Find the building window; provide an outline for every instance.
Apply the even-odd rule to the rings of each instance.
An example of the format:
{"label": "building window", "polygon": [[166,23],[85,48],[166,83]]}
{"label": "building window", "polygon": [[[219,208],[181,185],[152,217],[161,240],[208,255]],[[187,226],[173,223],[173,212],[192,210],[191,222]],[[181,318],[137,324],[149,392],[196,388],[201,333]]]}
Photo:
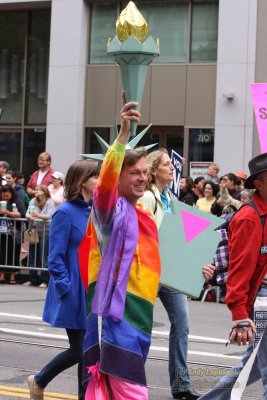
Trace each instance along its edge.
{"label": "building window", "polygon": [[15,169],[20,169],[20,165],[19,162],[20,158],[21,140],[21,133],[20,131],[16,131],[5,129],[7,130],[0,131],[0,149],[1,159],[3,159],[8,162],[11,167]]}
{"label": "building window", "polygon": [[27,29],[27,16],[25,13],[17,12],[10,13],[2,12],[0,14],[0,86],[0,124],[5,125],[18,124],[22,124],[22,109],[23,99],[24,79],[25,57],[25,37]]}
{"label": "building window", "polygon": [[22,169],[25,176],[26,183],[33,172],[38,169],[37,160],[39,154],[45,150],[46,140],[46,128],[34,128],[32,129],[25,129],[24,133],[23,148],[23,167]]}
{"label": "building window", "polygon": [[[183,127],[163,126],[154,126],[152,125],[135,147],[140,147],[155,144],[149,152],[162,147],[167,148],[169,151],[174,150],[183,156],[184,135],[184,131]],[[102,154],[103,151],[94,133],[95,132],[103,139],[108,143],[112,144],[115,139],[116,135],[113,134],[113,128],[105,128],[98,127],[94,128],[86,128],[85,133],[85,139],[84,154]],[[139,125],[137,128],[137,134],[144,130],[146,126]],[[118,131],[120,127],[118,124]]]}
{"label": "building window", "polygon": [[14,168],[22,170],[26,175],[26,179],[36,168],[36,159],[38,154],[45,150],[45,130],[47,110],[47,96],[50,25],[51,13],[50,9],[28,11],[8,11],[0,13],[0,151],[4,158]]}
{"label": "building window", "polygon": [[[26,124],[46,124],[47,100],[48,72],[49,46],[50,28],[50,10],[40,10],[42,11],[24,12],[2,12],[0,15],[0,24],[1,28],[0,43],[0,125]],[[25,67],[27,79],[25,83]],[[26,38],[28,38],[28,47],[26,44]],[[25,63],[27,52],[28,56],[27,62]]]}
{"label": "building window", "polygon": [[85,138],[84,153],[87,154],[103,154],[103,150],[100,145],[95,134],[93,133],[95,132],[104,140],[109,144],[110,144],[110,128],[105,128],[97,127],[95,128],[86,128],[85,133]]}
{"label": "building window", "polygon": [[143,15],[147,22],[149,27],[149,32],[153,37],[155,39],[159,38],[160,42],[160,57],[156,57],[154,60],[155,63],[173,63],[186,62],[188,57],[187,55],[188,43],[188,1],[167,1],[161,2],[155,1],[147,2],[137,1],[136,4],[138,8]]}
{"label": "building window", "polygon": [[35,124],[46,123],[47,105],[48,79],[50,32],[50,11],[35,11],[30,13],[29,23],[28,46],[27,78],[26,109],[26,123],[31,124]]}
{"label": "building window", "polygon": [[[184,128],[181,126],[156,126],[152,125],[149,129],[136,145],[136,147],[149,146],[153,144],[156,145],[147,150],[150,152],[159,148],[166,148],[170,153],[172,149],[177,152],[181,155],[183,155],[184,139]],[[147,126],[138,125],[136,134],[138,135],[140,132],[147,128]],[[96,128],[97,133],[99,128]],[[129,142],[132,138],[130,136]],[[120,126],[117,127],[120,129]]]}
{"label": "building window", "polygon": [[214,129],[189,129],[189,162],[194,161],[212,161],[214,153]]}
{"label": "building window", "polygon": [[117,14],[118,4],[93,4],[91,10],[91,27],[90,42],[89,63],[94,64],[110,64],[114,63],[113,58],[108,56],[106,51],[107,47],[108,40],[110,37],[113,38],[115,34],[115,22],[117,18]]}
{"label": "building window", "polygon": [[218,19],[218,4],[217,0],[199,1],[201,0],[193,0],[192,9],[192,17],[191,40],[191,62],[216,62],[217,58],[217,41]]}
{"label": "building window", "polygon": [[[135,4],[143,15],[149,26],[149,32],[155,39],[159,38],[160,42],[160,57],[156,57],[153,62],[156,63],[177,63],[200,62],[216,62],[217,56],[218,3],[218,0],[189,0],[163,1],[156,0],[154,1],[136,1]],[[113,59],[107,56],[106,52],[108,37],[114,38],[115,32],[115,22],[121,10],[125,8],[128,2],[121,2],[117,2],[101,4],[97,3],[91,5],[91,18],[89,63],[93,64],[98,63],[103,63],[108,64],[113,63]]]}

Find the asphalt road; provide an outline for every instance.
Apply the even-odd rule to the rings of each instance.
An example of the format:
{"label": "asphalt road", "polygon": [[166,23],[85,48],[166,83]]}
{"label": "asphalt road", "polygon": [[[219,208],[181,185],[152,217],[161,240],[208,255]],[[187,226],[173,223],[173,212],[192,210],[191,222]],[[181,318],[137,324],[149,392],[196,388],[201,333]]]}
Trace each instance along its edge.
{"label": "asphalt road", "polygon": [[[67,345],[65,330],[52,328],[41,321],[42,312],[46,290],[31,287],[0,285],[0,400],[29,399],[29,393],[25,382],[28,375],[33,374]],[[245,349],[234,346],[224,347],[230,326],[230,315],[225,305],[205,302],[189,301],[190,317],[190,329],[188,363],[194,388],[198,391],[203,393],[218,380],[218,378],[232,366],[237,365]],[[149,389],[149,400],[167,400],[172,398],[170,392],[168,380],[168,336],[169,324],[166,312],[158,300],[155,309],[152,343],[146,367]],[[48,385],[45,399],[58,400],[76,399],[77,387],[76,366],[64,372]],[[243,399],[257,400],[262,398],[262,384],[258,382],[246,389]]]}

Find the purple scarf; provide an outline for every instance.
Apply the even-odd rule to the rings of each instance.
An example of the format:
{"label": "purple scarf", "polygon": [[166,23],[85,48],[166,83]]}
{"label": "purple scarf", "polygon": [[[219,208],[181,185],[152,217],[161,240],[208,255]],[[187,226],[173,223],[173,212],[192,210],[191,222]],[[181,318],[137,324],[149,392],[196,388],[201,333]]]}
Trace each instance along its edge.
{"label": "purple scarf", "polygon": [[[99,269],[95,292],[92,304],[92,313],[106,317],[110,316],[117,321],[121,321],[123,317],[126,297],[126,290],[131,266],[138,240],[138,222],[135,207],[128,202],[124,197],[119,197],[117,201],[116,208],[114,216],[112,232],[106,249],[103,255],[102,261]],[[120,264],[116,280],[113,278],[120,260]]]}

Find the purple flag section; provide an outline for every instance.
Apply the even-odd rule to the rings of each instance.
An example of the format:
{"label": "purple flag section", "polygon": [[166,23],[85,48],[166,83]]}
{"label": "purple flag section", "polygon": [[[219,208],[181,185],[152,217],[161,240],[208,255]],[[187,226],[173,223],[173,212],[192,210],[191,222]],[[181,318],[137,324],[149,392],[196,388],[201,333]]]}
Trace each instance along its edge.
{"label": "purple flag section", "polygon": [[267,152],[267,83],[256,83],[251,85],[251,92],[253,100],[254,109],[257,127],[258,129],[259,142],[260,142],[261,153]]}
{"label": "purple flag section", "polygon": [[175,169],[174,172],[174,179],[170,186],[170,190],[173,196],[177,198],[178,200],[179,196],[180,186],[180,182],[182,167],[182,158],[178,153],[173,150],[171,150],[171,160],[173,164]]}
{"label": "purple flag section", "polygon": [[[112,317],[115,321],[121,321],[123,317],[126,295],[126,288],[128,283],[130,270],[138,241],[138,222],[135,207],[128,202],[124,197],[120,196],[117,201],[112,231],[109,241],[103,256],[101,264],[99,268],[98,277],[95,290],[95,293],[92,304],[92,314]],[[120,260],[120,267],[115,281],[116,270]]]}
{"label": "purple flag section", "polygon": [[181,211],[185,235],[186,243],[188,243],[210,226],[213,223],[211,222],[213,221],[207,220],[196,215],[190,213],[184,210]]}

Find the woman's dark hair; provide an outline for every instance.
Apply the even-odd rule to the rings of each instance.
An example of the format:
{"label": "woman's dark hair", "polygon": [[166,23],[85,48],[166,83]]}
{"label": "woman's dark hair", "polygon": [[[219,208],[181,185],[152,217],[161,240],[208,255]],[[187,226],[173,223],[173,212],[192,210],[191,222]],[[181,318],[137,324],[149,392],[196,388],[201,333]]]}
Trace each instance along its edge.
{"label": "woman's dark hair", "polygon": [[204,192],[206,185],[209,184],[212,188],[213,192],[213,196],[217,197],[215,196],[218,194],[219,190],[219,185],[209,180],[207,181],[206,181],[203,188],[203,192]]}
{"label": "woman's dark hair", "polygon": [[73,163],[69,168],[67,172],[64,185],[64,189],[65,197],[67,201],[72,201],[76,199],[81,196],[82,185],[91,177],[99,175],[99,169],[97,161],[85,159],[86,160],[79,160]]}
{"label": "woman's dark hair", "polygon": [[198,184],[200,181],[204,180],[205,182],[205,178],[203,176],[199,176],[195,178],[194,182],[194,186]]}
{"label": "woman's dark hair", "polygon": [[25,179],[24,173],[22,171],[18,171],[17,174],[17,179]]}
{"label": "woman's dark hair", "polygon": [[229,180],[233,182],[235,185],[237,181],[237,178],[235,174],[233,173],[228,173],[225,175],[223,176],[227,176]]}
{"label": "woman's dark hair", "polygon": [[7,184],[1,187],[1,194],[3,193],[7,193],[7,192],[11,193],[11,198],[10,202],[15,202],[15,201],[17,198],[17,196],[13,189],[10,185]]}
{"label": "woman's dark hair", "polygon": [[193,179],[191,177],[187,176],[182,176],[181,179],[185,179],[186,186],[185,190],[189,191],[190,190],[193,188]]}
{"label": "woman's dark hair", "polygon": [[18,172],[14,170],[9,170],[5,173],[11,175],[13,177],[16,182],[18,178]]}

